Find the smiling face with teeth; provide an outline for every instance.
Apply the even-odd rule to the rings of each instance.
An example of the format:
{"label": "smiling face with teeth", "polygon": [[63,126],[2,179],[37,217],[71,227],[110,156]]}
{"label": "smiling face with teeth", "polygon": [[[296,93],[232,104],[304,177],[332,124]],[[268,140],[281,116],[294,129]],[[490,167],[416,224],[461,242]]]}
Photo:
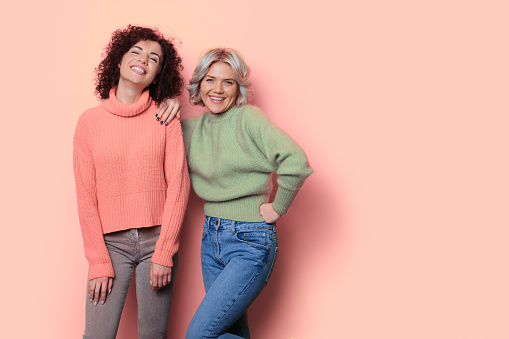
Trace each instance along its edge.
{"label": "smiling face with teeth", "polygon": [[207,73],[200,83],[200,95],[204,104],[210,112],[210,113],[215,114],[223,113],[232,107],[236,102],[238,94],[238,85],[235,79],[234,72],[229,64],[221,62],[215,62],[210,67]]}
{"label": "smiling face with teeth", "polygon": [[120,76],[118,86],[120,88],[128,87],[141,92],[153,82],[157,75],[160,69],[160,65],[163,57],[162,49],[159,43],[154,41],[140,41],[133,45],[123,57],[119,65],[120,71]]}

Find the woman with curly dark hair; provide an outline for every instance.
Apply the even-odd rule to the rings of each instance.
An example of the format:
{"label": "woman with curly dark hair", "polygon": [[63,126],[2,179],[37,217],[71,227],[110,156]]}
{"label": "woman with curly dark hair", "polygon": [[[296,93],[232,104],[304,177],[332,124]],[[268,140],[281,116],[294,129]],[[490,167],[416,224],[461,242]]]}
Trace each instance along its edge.
{"label": "woman with curly dark hair", "polygon": [[130,26],[114,32],[105,52],[105,56],[97,69],[97,94],[103,101],[101,105],[83,112],[75,129],[73,158],[79,216],[86,256],[89,262],[88,300],[86,308],[86,321],[84,338],[115,338],[132,274],[135,272],[138,308],[138,326],[139,338],[166,338],[168,318],[174,278],[176,271],[179,234],[188,198],[190,185],[180,122],[176,119],[162,127],[153,123],[158,104],[180,95],[183,83],[180,73],[183,65],[173,43],[156,30],[144,27]]}

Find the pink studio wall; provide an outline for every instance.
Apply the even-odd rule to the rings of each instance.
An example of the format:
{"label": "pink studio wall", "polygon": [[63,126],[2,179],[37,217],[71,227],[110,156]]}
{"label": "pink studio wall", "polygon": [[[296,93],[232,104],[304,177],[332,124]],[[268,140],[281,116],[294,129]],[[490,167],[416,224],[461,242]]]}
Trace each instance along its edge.
{"label": "pink studio wall", "polygon": [[[508,6],[504,1],[315,1],[311,2],[279,1],[110,1],[50,1],[9,2],[1,13],[2,43],[1,187],[2,191],[2,311],[0,334],[1,338],[80,338],[84,324],[84,305],[87,270],[77,216],[71,158],[74,126],[82,110],[97,104],[93,91],[93,70],[112,31],[129,23],[156,26],[182,40],[180,51],[185,64],[184,76],[187,81],[202,49],[225,45],[239,49],[252,67],[255,90],[254,102],[300,143],[307,153],[315,172],[307,181],[289,214],[278,223],[281,249],[274,273],[267,288],[249,310],[253,338],[284,339],[344,338],[349,339],[508,338],[509,274],[507,268],[509,227],[507,210],[509,186],[508,135]],[[202,285],[199,257],[202,202],[194,196],[190,202],[182,238],[181,260],[170,318],[170,338],[183,338],[187,326],[204,293]],[[118,338],[136,339],[136,310],[134,294],[130,291]],[[189,107],[187,93],[182,96],[183,116],[196,115],[203,109]]]}

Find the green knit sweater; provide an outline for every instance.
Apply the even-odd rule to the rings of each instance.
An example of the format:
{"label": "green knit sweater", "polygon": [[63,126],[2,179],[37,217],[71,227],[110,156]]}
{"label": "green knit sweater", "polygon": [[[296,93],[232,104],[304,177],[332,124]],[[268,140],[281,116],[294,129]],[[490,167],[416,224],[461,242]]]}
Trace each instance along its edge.
{"label": "green knit sweater", "polygon": [[270,177],[271,173],[276,171],[278,187],[273,203],[274,210],[281,215],[285,214],[296,196],[305,179],[312,171],[304,152],[287,134],[272,123],[260,109],[250,105],[240,107],[234,106],[226,112],[219,114],[204,113],[200,116],[183,120],[184,141],[192,185],[198,196],[205,200],[205,215],[213,217],[238,221],[256,222],[264,221],[259,212],[260,205],[267,203],[272,189]]}

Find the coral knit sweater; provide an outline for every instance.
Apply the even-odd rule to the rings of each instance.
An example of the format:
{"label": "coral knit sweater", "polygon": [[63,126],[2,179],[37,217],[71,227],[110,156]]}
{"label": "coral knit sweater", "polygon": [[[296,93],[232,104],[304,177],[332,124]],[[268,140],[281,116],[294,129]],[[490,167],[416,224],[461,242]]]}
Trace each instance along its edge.
{"label": "coral knit sweater", "polygon": [[113,267],[102,234],[130,229],[161,225],[161,231],[151,262],[166,266],[173,266],[172,258],[178,249],[180,232],[189,194],[190,184],[180,123],[176,118],[167,126],[162,126],[154,122],[156,107],[149,95],[148,90],[144,92],[136,104],[126,105],[116,100],[114,88],[110,93],[110,97],[100,106],[87,110],[80,116],[75,130],[73,159],[79,216],[86,256],[89,262],[89,279],[100,277],[114,277]]}

